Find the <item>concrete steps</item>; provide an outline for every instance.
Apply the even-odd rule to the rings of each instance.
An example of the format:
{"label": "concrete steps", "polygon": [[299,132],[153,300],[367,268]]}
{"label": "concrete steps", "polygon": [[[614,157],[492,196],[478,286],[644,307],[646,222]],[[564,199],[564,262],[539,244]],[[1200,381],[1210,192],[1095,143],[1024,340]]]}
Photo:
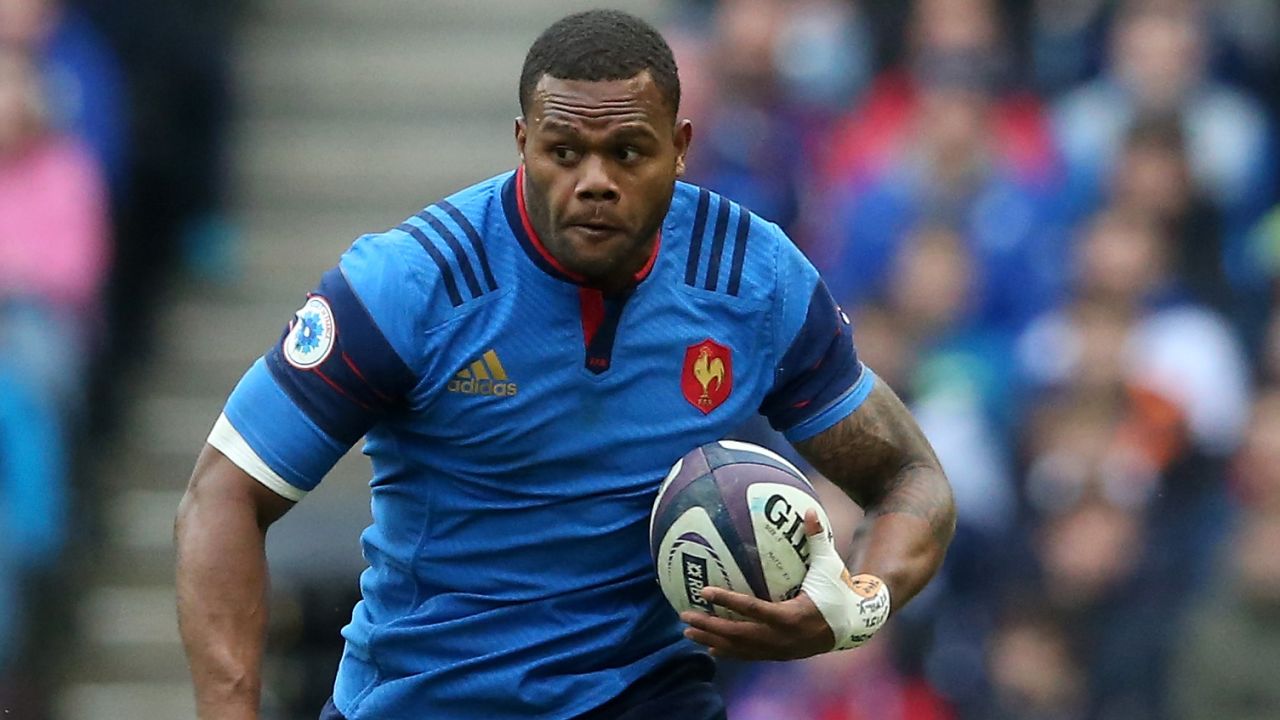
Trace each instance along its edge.
{"label": "concrete steps", "polygon": [[514,115],[450,122],[422,118],[403,121],[385,120],[371,114],[368,122],[357,126],[344,120],[314,119],[303,121],[262,120],[245,124],[237,144],[242,161],[237,172],[241,187],[240,200],[248,210],[288,208],[300,215],[323,208],[328,209],[379,208],[403,216],[452,191],[514,167],[518,157],[513,143]]}

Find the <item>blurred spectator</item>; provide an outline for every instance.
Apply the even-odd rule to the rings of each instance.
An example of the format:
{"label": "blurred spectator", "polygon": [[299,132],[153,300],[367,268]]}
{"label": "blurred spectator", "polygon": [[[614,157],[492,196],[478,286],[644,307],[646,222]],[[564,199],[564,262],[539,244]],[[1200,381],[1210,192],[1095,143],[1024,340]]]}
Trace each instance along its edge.
{"label": "blurred spectator", "polygon": [[1082,720],[1087,717],[1084,705],[1086,678],[1071,641],[1072,632],[1049,611],[1041,609],[1018,608],[1007,613],[992,634],[987,658],[993,689],[989,710],[982,714],[989,720]]}
{"label": "blurred spectator", "polygon": [[822,181],[828,185],[858,184],[885,174],[911,154],[927,99],[925,86],[966,86],[986,96],[983,131],[991,136],[987,144],[993,152],[993,161],[1021,181],[1045,182],[1056,174],[1057,166],[1052,140],[1036,97],[1012,90],[1011,54],[1002,35],[1001,18],[994,0],[921,0],[914,4],[906,39],[907,52],[902,65],[877,76],[866,98],[838,125],[831,139]]}
{"label": "blurred spectator", "polygon": [[[1153,523],[1161,521],[1155,497],[1162,479],[1134,432],[1134,425],[1143,422],[1142,410],[1130,395],[1106,387],[1120,381],[1119,375],[1098,373],[1089,382],[1045,398],[1035,413],[1027,438],[1028,472],[1026,489],[1039,583],[1019,582],[1021,594],[1036,588],[1034,605],[1043,604],[1070,639],[1069,656],[1081,665],[1086,691],[1068,699],[1049,698],[1071,706],[1071,717],[1140,719],[1163,717],[1164,671],[1170,636],[1165,631],[1176,617],[1186,596],[1168,592],[1172,575],[1150,560],[1159,543]],[[1112,336],[1098,335],[1099,345],[1116,349]],[[1054,673],[1050,668],[1038,668],[1027,673]],[[997,673],[993,678],[998,687],[1002,681]]]}
{"label": "blurred spectator", "polygon": [[833,195],[832,221],[827,223],[827,240],[811,250],[837,298],[848,305],[887,297],[894,260],[912,229],[927,225],[955,227],[975,265],[970,322],[1015,329],[1049,304],[1056,293],[1062,265],[1043,187],[1025,181],[999,159],[998,134],[992,131],[993,97],[983,79],[971,76],[965,67],[940,66],[922,78],[919,101],[900,155],[879,174],[842,185]]}
{"label": "blurred spectator", "polygon": [[17,45],[36,57],[49,100],[49,120],[54,127],[82,139],[92,151],[114,195],[121,196],[128,184],[129,146],[125,81],[115,55],[88,19],[75,7],[64,7],[60,0],[0,0],[0,43]]}
{"label": "blurred spectator", "polygon": [[1182,284],[1200,301],[1216,308],[1226,310],[1231,306],[1231,291],[1224,274],[1218,210],[1213,201],[1198,189],[1190,167],[1182,124],[1175,115],[1140,116],[1127,132],[1120,158],[1115,168],[1110,190],[1116,205],[1150,215],[1160,223],[1172,241],[1172,269]]}
{"label": "blurred spectator", "polygon": [[1274,196],[1276,178],[1274,148],[1268,133],[1268,119],[1262,106],[1252,98],[1212,80],[1207,73],[1206,17],[1191,0],[1129,0],[1123,7],[1112,33],[1110,62],[1105,76],[1067,95],[1056,108],[1055,125],[1072,178],[1072,187],[1100,186],[1112,172],[1112,164],[1119,156],[1124,134],[1135,118],[1145,113],[1174,114],[1182,119],[1193,178],[1223,211],[1225,264],[1229,279],[1238,286],[1248,287],[1258,282],[1257,275],[1244,259],[1243,235]]}
{"label": "blurred spectator", "polygon": [[0,343],[8,360],[38,389],[41,396],[69,409],[74,405],[95,319],[99,293],[110,263],[106,194],[97,165],[79,141],[48,130],[36,70],[29,58],[13,47],[0,48]]}
{"label": "blurred spectator", "polygon": [[16,46],[0,44],[0,537],[5,538],[0,551],[0,687],[23,640],[25,612],[21,597],[31,574],[56,559],[65,535],[66,456],[62,412],[74,405],[79,381],[84,319],[90,311],[107,260],[105,192],[92,157],[75,141],[46,131],[38,74],[32,59]]}
{"label": "blurred spectator", "polygon": [[1164,717],[1164,660],[1168,644],[1166,631],[1178,613],[1177,597],[1169,598],[1160,585],[1138,571],[1149,541],[1141,511],[1095,500],[1087,500],[1044,524],[1038,544],[1045,575],[1044,595],[1061,615],[1062,626],[1070,629],[1073,656],[1083,659],[1088,687],[1088,717],[1100,720],[1135,720]]}
{"label": "blurred spectator", "polygon": [[[1033,324],[1019,342],[1019,357],[1031,383],[1045,387],[1086,380],[1100,362],[1120,362],[1126,381],[1171,401],[1184,418],[1193,444],[1210,455],[1224,457],[1234,450],[1248,413],[1248,372],[1242,349],[1224,319],[1186,296],[1171,271],[1172,247],[1160,224],[1142,214],[1120,209],[1102,213],[1088,229],[1077,253],[1077,298],[1068,308],[1047,314]],[[1089,326],[1091,303],[1102,303],[1114,317],[1127,318],[1121,348],[1108,348],[1109,356],[1089,357]]]}
{"label": "blurred spectator", "polygon": [[[1278,713],[1270,678],[1280,595],[1270,516],[1255,485],[1280,465],[1280,399],[1272,421],[1248,424],[1252,370],[1264,383],[1280,383],[1280,207],[1263,215],[1277,200],[1274,138],[1265,105],[1280,103],[1280,36],[1274,32],[1280,6],[1270,0],[953,0],[806,2],[729,0],[700,2],[715,39],[706,45],[687,35],[690,110],[706,129],[690,175],[783,222],[814,260],[854,321],[860,356],[901,394],[932,441],[955,488],[960,525],[942,572],[906,612],[897,614],[887,642],[807,664],[727,667],[732,717],[893,718],[963,717],[978,720],[1162,720],[1169,717],[1269,717]],[[1176,631],[1197,593],[1185,579],[1221,576],[1188,625],[1193,647]],[[1228,467],[1244,440],[1235,474],[1247,506],[1241,528],[1233,530]],[[823,501],[844,524],[859,517],[842,495],[819,480]],[[1215,570],[1227,532],[1236,533],[1229,573]],[[871,37],[875,47],[841,55],[831,38],[854,47]],[[845,107],[828,126],[822,118],[841,103]],[[1050,123],[1041,111],[1044,100],[1055,101]],[[862,89],[870,67],[885,68]]]}
{"label": "blurred spectator", "polygon": [[1172,247],[1159,222],[1133,210],[1114,209],[1095,218],[1078,248],[1076,297],[1062,309],[1035,322],[1019,342],[1019,356],[1033,387],[1040,388],[1025,446],[1028,459],[1026,496],[1039,517],[1035,522],[1046,600],[1063,612],[1081,644],[1090,679],[1090,718],[1163,718],[1169,628],[1183,610],[1187,594],[1175,591],[1184,578],[1208,570],[1224,516],[1221,461],[1238,445],[1250,402],[1243,354],[1223,319],[1180,293],[1172,268]]}
{"label": "blurred spectator", "polygon": [[867,73],[864,32],[852,5],[838,0],[807,0],[798,3],[773,0],[725,0],[711,13],[711,46],[701,53],[684,43],[676,43],[682,52],[682,75],[694,77],[693,92],[683,111],[695,113],[700,140],[690,158],[690,179],[736,200],[766,218],[797,234],[796,222],[814,163],[829,116],[858,92]]}
{"label": "blurred spectator", "polygon": [[998,439],[1010,418],[1013,389],[1008,381],[1010,346],[1006,335],[971,325],[974,282],[978,281],[972,260],[961,237],[949,228],[924,227],[908,239],[895,263],[888,306],[894,317],[893,332],[910,349],[910,370],[899,387],[908,387],[912,410],[935,447],[954,489],[961,524],[995,540],[1009,527],[1013,512],[1013,484],[1005,459],[1008,450]]}
{"label": "blurred spectator", "polygon": [[708,187],[738,201],[768,219],[785,227],[794,222],[798,208],[798,184],[802,158],[796,151],[796,128],[787,120],[778,92],[775,52],[783,19],[782,4],[765,0],[742,0],[721,3],[712,17],[712,55],[717,61],[707,69],[715,92],[715,104],[704,122],[703,143],[690,157],[690,176]]}
{"label": "blurred spectator", "polygon": [[1235,469],[1244,513],[1229,537],[1219,571],[1207,576],[1193,576],[1184,591],[1201,595],[1177,637],[1175,670],[1172,679],[1174,715],[1179,720],[1248,720],[1280,716],[1280,686],[1275,681],[1275,668],[1280,666],[1280,554],[1276,550],[1280,545],[1280,391],[1273,387],[1258,400],[1249,432]]}

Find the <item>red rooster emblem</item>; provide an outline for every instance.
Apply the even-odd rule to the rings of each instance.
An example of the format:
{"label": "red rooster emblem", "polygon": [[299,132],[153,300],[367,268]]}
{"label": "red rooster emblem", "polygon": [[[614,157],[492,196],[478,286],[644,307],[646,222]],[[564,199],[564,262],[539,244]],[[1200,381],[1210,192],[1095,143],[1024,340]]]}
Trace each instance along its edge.
{"label": "red rooster emblem", "polygon": [[732,356],[729,348],[710,339],[686,348],[685,365],[681,380],[682,390],[687,401],[706,415],[726,400],[732,390]]}

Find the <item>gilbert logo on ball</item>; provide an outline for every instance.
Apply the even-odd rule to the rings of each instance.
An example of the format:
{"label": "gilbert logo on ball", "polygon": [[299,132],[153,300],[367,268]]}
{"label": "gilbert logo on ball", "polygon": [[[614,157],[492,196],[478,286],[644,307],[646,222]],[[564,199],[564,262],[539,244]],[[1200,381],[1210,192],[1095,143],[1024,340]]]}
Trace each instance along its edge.
{"label": "gilbert logo on ball", "polygon": [[323,297],[311,296],[295,314],[295,320],[283,341],[282,352],[287,361],[296,368],[305,370],[313,368],[323,363],[328,357],[334,346],[336,338],[336,326],[331,308]]}
{"label": "gilbert logo on ball", "polygon": [[700,593],[704,586],[720,587],[774,601],[790,599],[799,593],[809,563],[810,551],[803,524],[804,512],[813,507],[826,527],[828,522],[811,485],[797,468],[770,450],[747,443],[725,440],[695,448],[674,465],[659,489],[651,515],[650,534],[652,556],[662,591],[676,611],[695,610],[735,618],[733,613],[704,601]]}

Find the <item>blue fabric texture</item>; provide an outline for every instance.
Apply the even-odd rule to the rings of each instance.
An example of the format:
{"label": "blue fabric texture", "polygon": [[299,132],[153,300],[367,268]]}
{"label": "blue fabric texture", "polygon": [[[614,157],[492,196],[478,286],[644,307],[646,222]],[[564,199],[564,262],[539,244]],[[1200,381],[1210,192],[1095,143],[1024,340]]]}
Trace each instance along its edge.
{"label": "blue fabric texture", "polygon": [[587,366],[588,352],[603,352],[585,289],[554,269],[522,224],[514,173],[506,173],[430,206],[395,229],[360,239],[311,295],[325,298],[336,321],[336,338],[289,348],[290,333],[250,370],[227,404],[226,416],[263,460],[291,485],[310,490],[361,431],[374,469],[371,483],[374,524],[361,537],[368,568],[361,577],[362,600],[353,613],[334,693],[334,708],[350,720],[434,715],[491,720],[571,719],[606,704],[654,669],[702,652],[681,635],[681,625],[653,579],[646,526],[657,486],[671,465],[694,447],[723,437],[758,413],[771,391],[780,410],[771,417],[780,428],[810,435],[831,426],[855,408],[870,376],[857,361],[848,326],[809,262],[778,228],[723,197],[678,183],[651,269],[632,290],[594,305],[611,333],[607,366]]}

